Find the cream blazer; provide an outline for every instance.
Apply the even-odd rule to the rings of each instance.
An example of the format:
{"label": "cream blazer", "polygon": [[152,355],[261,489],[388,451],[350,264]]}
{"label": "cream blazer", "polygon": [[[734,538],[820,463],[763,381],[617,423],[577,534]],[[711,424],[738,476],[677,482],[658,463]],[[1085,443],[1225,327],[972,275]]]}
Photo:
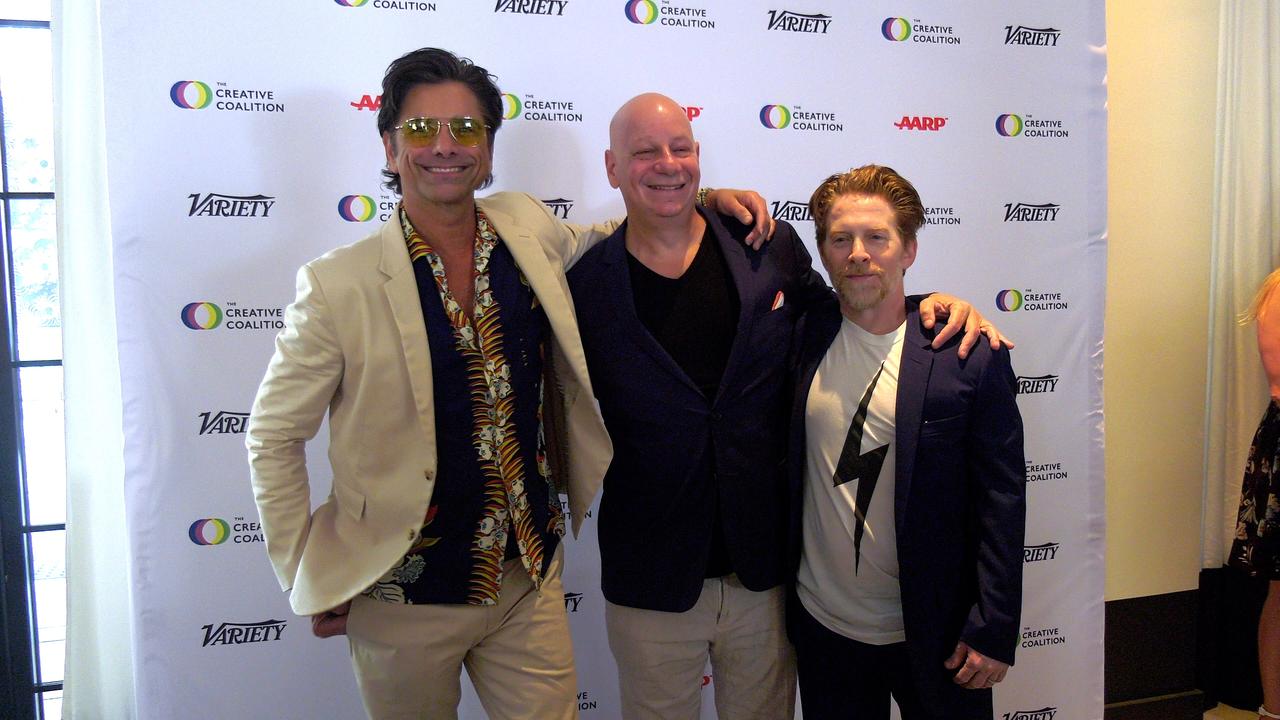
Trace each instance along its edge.
{"label": "cream blazer", "polygon": [[[405,554],[420,528],[433,493],[437,467],[432,370],[424,320],[415,277],[398,220],[394,217],[370,236],[311,261],[298,271],[296,299],[285,311],[286,327],[277,336],[273,355],[252,407],[246,438],[253,490],[271,563],[295,613],[306,616],[336,607],[368,587]],[[562,394],[572,528],[576,534],[610,464],[612,447],[592,391],[565,272],[591,245],[612,233],[617,223],[587,227],[567,226],[531,195],[500,193],[476,201],[503,239],[545,309],[554,338],[553,363]],[[331,487],[328,497],[313,511],[305,447],[329,413]]]}

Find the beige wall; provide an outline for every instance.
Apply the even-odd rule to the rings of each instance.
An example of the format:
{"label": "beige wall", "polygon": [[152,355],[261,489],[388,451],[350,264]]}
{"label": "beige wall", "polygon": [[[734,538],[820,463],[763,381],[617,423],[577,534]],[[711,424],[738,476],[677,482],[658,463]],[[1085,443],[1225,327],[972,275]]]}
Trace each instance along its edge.
{"label": "beige wall", "polygon": [[1192,0],[1116,0],[1107,4],[1109,136],[1109,234],[1104,383],[1107,507],[1106,598],[1110,600],[1195,589],[1200,563],[1207,318],[1216,94],[1218,3]]}

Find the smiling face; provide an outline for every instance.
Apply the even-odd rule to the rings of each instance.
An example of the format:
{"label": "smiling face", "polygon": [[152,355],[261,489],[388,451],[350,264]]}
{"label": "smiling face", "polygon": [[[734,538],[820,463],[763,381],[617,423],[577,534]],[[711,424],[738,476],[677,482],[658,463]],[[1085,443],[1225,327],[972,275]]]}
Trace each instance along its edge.
{"label": "smiling face", "polygon": [[904,241],[898,228],[894,210],[884,198],[877,195],[847,194],[837,198],[830,206],[826,236],[820,243],[820,253],[823,264],[839,297],[842,313],[848,318],[871,332],[888,332],[899,325],[904,306],[903,276],[915,259],[917,244],[914,240]]}
{"label": "smiling face", "polygon": [[[388,169],[400,175],[403,201],[411,214],[433,205],[446,206],[472,203],[475,189],[481,186],[489,175],[492,163],[492,137],[489,133],[475,148],[458,143],[447,127],[442,127],[433,140],[425,145],[416,146],[406,142],[399,131],[393,130],[382,134]],[[396,125],[402,124],[406,119],[421,117],[436,118],[446,122],[451,118],[468,116],[479,119],[484,117],[479,101],[468,87],[457,82],[417,85],[406,94]]]}
{"label": "smiling face", "polygon": [[652,221],[661,218],[686,218],[692,214],[700,178],[699,147],[693,138],[692,129],[684,109],[669,98],[655,94],[645,94],[628,101],[616,114],[610,126],[611,147],[605,153],[606,170],[611,185],[621,191],[629,216]]}

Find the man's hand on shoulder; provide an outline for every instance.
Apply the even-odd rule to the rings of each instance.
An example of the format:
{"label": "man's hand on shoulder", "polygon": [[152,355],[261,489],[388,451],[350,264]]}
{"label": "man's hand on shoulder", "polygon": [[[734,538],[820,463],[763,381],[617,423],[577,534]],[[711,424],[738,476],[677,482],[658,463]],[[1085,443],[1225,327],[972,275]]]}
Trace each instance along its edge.
{"label": "man's hand on shoulder", "polygon": [[347,620],[351,604],[351,600],[327,611],[310,616],[313,634],[317,637],[324,638],[346,634]]}
{"label": "man's hand on shoulder", "polygon": [[946,319],[946,324],[937,334],[931,344],[934,349],[940,348],[959,331],[963,330],[964,334],[958,349],[959,358],[966,358],[978,339],[979,334],[986,334],[992,350],[999,350],[1002,345],[1012,349],[1016,345],[1011,339],[1003,335],[995,325],[989,321],[969,303],[957,297],[943,293],[933,293],[922,300],[919,309],[922,324],[927,328],[932,329],[938,319]]}
{"label": "man's hand on shoulder", "polygon": [[954,653],[943,663],[947,669],[957,671],[952,681],[969,689],[986,689],[1003,680],[1010,666],[998,660],[990,658],[971,648],[962,641],[957,643]]}
{"label": "man's hand on shoulder", "polygon": [[755,249],[759,249],[765,241],[773,236],[776,224],[769,212],[767,202],[758,192],[747,190],[725,189],[708,189],[705,203],[708,208],[723,215],[728,215],[753,228],[743,241]]}

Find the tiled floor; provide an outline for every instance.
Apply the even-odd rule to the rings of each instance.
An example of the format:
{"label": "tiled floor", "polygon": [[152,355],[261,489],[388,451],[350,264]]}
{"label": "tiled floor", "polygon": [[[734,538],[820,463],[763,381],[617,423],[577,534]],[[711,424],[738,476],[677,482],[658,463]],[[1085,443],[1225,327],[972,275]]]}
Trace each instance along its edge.
{"label": "tiled floor", "polygon": [[1224,705],[1220,705],[1204,714],[1204,720],[1258,720],[1256,713],[1241,710]]}

